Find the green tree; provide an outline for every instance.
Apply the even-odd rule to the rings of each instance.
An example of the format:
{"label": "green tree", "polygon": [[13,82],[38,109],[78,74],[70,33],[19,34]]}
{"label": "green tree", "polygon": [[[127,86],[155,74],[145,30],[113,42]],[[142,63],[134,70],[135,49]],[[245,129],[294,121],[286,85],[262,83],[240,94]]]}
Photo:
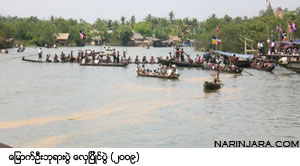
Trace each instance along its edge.
{"label": "green tree", "polygon": [[152,29],[150,25],[148,23],[144,22],[140,22],[136,24],[135,23],[134,30],[134,31],[141,34],[142,36],[147,37],[152,36]]}
{"label": "green tree", "polygon": [[117,33],[116,31],[118,39],[120,40],[123,46],[127,45],[130,40],[130,38],[132,35],[133,34],[132,31],[131,27],[126,25],[122,25],[117,29]]}

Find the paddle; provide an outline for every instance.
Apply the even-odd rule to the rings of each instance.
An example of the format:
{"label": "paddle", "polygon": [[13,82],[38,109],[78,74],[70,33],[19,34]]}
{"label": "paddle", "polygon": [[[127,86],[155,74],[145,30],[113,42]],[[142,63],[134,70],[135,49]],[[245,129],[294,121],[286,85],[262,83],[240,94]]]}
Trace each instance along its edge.
{"label": "paddle", "polygon": [[254,76],[252,73],[248,72],[244,69],[243,70],[240,68],[236,66],[235,65],[236,68],[245,72],[251,76]]}

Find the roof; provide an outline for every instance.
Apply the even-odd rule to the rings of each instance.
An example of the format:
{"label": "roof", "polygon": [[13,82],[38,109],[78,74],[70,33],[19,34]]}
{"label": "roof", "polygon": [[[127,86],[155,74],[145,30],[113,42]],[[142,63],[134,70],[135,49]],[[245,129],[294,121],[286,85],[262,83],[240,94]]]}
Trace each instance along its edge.
{"label": "roof", "polygon": [[69,38],[69,33],[54,33],[53,35],[56,39],[57,40],[68,40]]}
{"label": "roof", "polygon": [[133,33],[132,39],[133,38],[135,40],[143,40],[145,38],[139,33]]}
{"label": "roof", "polygon": [[177,36],[169,36],[169,39],[175,42],[181,42],[182,40]]}
{"label": "roof", "polygon": [[155,41],[160,40],[154,37],[146,37],[146,40],[153,41]]}
{"label": "roof", "polygon": [[280,7],[278,7],[275,14],[276,17],[283,18],[284,13],[283,12],[282,8]]}

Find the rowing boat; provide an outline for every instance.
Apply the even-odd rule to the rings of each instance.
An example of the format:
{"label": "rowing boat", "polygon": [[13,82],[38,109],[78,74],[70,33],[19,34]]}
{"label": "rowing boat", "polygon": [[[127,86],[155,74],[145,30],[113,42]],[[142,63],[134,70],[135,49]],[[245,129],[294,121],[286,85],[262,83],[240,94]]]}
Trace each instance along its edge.
{"label": "rowing boat", "polygon": [[125,63],[80,63],[80,66],[104,66],[119,67],[125,67],[129,64]]}
{"label": "rowing boat", "polygon": [[151,64],[149,65],[156,64],[160,64],[157,62],[152,62],[154,63],[146,62],[138,62],[140,63],[133,62],[129,62],[129,64],[142,64],[140,65],[145,64]]}
{"label": "rowing boat", "polygon": [[25,59],[25,57],[22,57],[22,61],[32,62],[37,63],[51,63],[51,61],[49,62],[45,61],[41,61],[29,59]]}
{"label": "rowing boat", "polygon": [[196,63],[182,62],[170,60],[167,60],[160,57],[156,58],[158,59],[158,63],[160,63],[168,66],[171,65],[175,64],[177,67],[201,67],[203,66],[202,63]]}
{"label": "rowing boat", "polygon": [[208,90],[215,90],[220,89],[222,84],[221,81],[216,82],[216,83],[213,81],[209,82],[207,81],[206,80],[204,84],[203,84],[205,89]]}
{"label": "rowing boat", "polygon": [[[242,73],[243,70],[241,68],[237,68],[234,70],[231,69],[227,70],[219,70],[219,72],[224,73],[238,74]],[[212,70],[217,71],[217,69],[212,69],[208,67],[202,67],[203,70]]]}
{"label": "rowing boat", "polygon": [[261,70],[262,71],[271,72],[275,69],[275,65],[273,65],[269,67],[259,68],[252,67],[252,69]]}
{"label": "rowing boat", "polygon": [[295,72],[300,73],[300,62],[288,62],[288,64],[283,64],[279,63],[280,66],[282,66],[287,69]]}
{"label": "rowing boat", "polygon": [[178,79],[180,75],[181,74],[171,75],[151,75],[140,72],[137,72],[137,74],[138,76],[147,77],[164,78],[167,79]]}

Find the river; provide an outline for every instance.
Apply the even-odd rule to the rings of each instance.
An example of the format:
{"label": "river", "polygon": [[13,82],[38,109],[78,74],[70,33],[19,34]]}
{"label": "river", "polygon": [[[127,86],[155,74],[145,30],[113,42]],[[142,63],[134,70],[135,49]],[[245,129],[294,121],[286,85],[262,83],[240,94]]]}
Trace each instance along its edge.
{"label": "river", "polygon": [[[137,77],[135,64],[125,68],[80,66],[76,64],[45,64],[25,62],[21,61],[22,55],[32,59],[37,59],[38,48],[26,48],[25,52],[18,54],[15,48],[9,50],[9,54],[0,54],[0,142],[16,147],[86,147],[90,148],[103,147],[214,147],[214,141],[247,140],[259,141],[300,140],[300,75],[279,67],[271,73],[249,69],[245,69],[255,76],[251,76],[244,72],[239,75],[221,73],[220,77],[224,84],[220,90],[208,93],[203,90],[203,81],[212,80],[210,76],[213,72],[199,69],[179,68],[180,75],[179,80],[169,80],[141,77]],[[165,56],[174,51],[172,48],[154,48],[148,49],[136,47],[114,47],[120,51],[126,51],[133,59],[136,55],[143,56]],[[68,54],[72,49],[76,54],[79,49],[93,49],[100,52],[101,47],[63,47],[56,49],[49,49],[43,48],[44,55],[50,53],[53,59],[54,53],[60,54],[61,51]],[[196,52],[189,47],[184,50],[194,58],[202,52]],[[146,68],[156,69],[158,65],[147,65]]]}

